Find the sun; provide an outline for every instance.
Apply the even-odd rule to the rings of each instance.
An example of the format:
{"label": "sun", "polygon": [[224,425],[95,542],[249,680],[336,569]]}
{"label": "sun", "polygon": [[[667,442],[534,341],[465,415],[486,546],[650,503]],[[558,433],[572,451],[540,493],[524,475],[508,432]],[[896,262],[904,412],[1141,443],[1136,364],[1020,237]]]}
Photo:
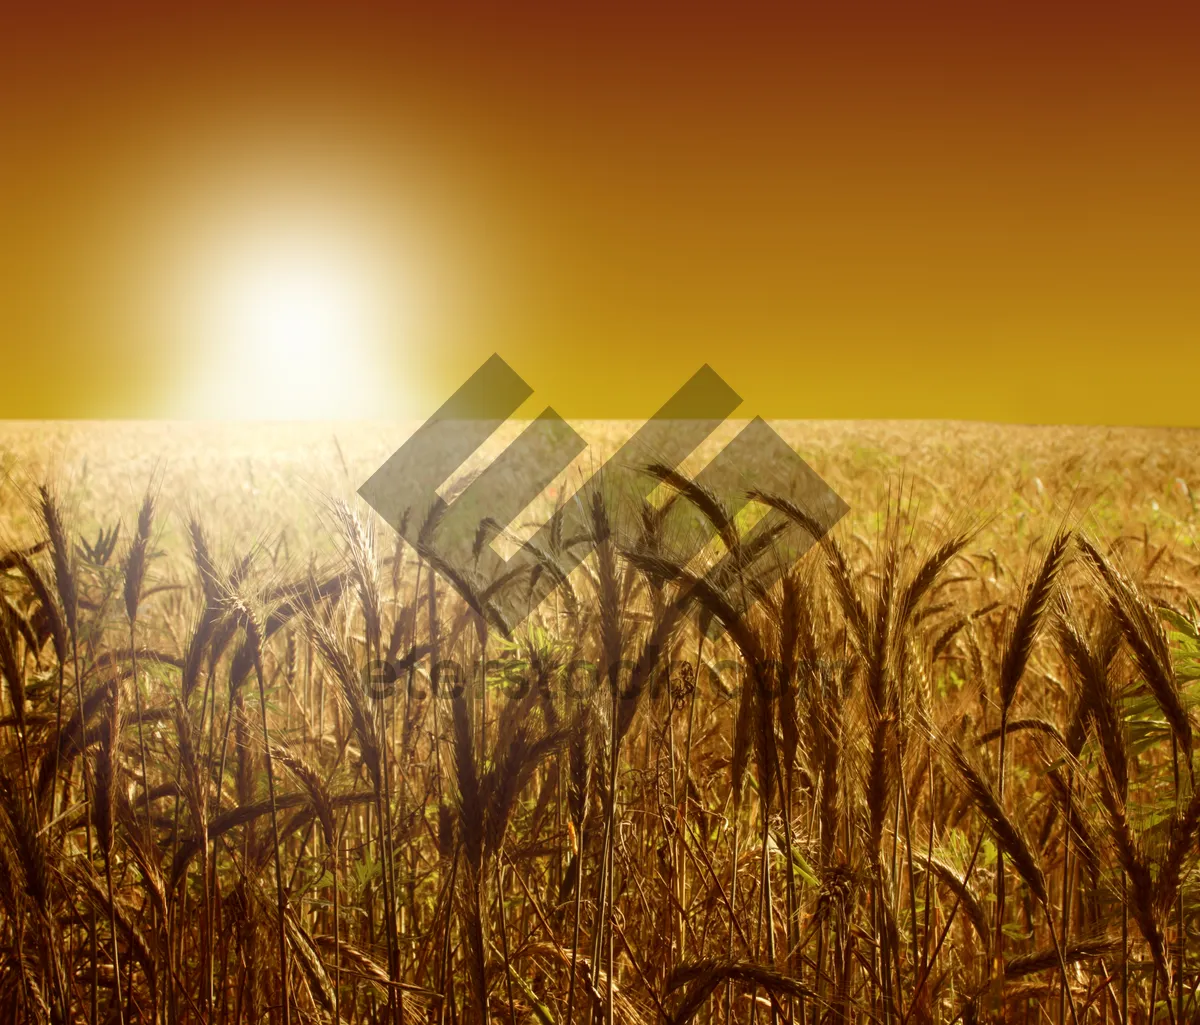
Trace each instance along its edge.
{"label": "sun", "polygon": [[171,246],[170,285],[162,301],[163,320],[182,378],[177,407],[190,416],[239,420],[357,419],[385,417],[402,404],[396,370],[418,342],[414,315],[415,275],[406,272],[409,257],[398,248],[396,227],[384,215],[348,201],[332,188],[321,193],[280,188],[206,194],[182,224]]}
{"label": "sun", "polygon": [[380,352],[386,340],[380,277],[365,253],[334,232],[303,228],[277,228],[258,232],[229,244],[209,276],[206,310],[209,369],[204,382],[205,400],[215,414],[243,419],[337,418],[359,416],[375,407],[380,381]]}
{"label": "sun", "polygon": [[227,301],[231,335],[244,347],[249,359],[300,387],[302,396],[310,398],[312,389],[321,385],[327,374],[337,366],[339,348],[361,335],[366,304],[358,281],[349,269],[323,252],[294,252],[266,253],[259,262],[237,270]]}
{"label": "sun", "polygon": [[232,404],[257,418],[319,417],[350,415],[365,406],[375,375],[370,358],[379,341],[374,296],[370,295],[368,269],[331,239],[280,236],[259,241],[231,255],[214,299],[219,333],[218,344],[236,364],[229,368],[222,405]]}

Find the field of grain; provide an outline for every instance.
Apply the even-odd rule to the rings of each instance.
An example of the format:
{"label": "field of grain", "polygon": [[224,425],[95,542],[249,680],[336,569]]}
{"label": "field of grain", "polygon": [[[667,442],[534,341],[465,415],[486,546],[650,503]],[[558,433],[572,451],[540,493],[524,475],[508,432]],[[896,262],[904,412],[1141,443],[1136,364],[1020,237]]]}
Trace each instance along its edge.
{"label": "field of grain", "polygon": [[[737,428],[730,425],[629,521],[613,522],[601,503],[579,510],[585,529],[538,553],[546,573],[576,545],[595,550],[510,636],[487,613],[500,588],[527,586],[525,579],[448,581],[436,572],[436,522],[425,551],[404,544],[354,493],[414,424],[2,423],[0,442],[0,1020],[66,1022],[641,1023],[1187,1022],[1200,1019],[1200,789],[1194,785],[1194,716],[1200,685],[1199,433],[1185,430],[1007,427],[972,423],[791,422],[774,425],[851,509],[782,579],[758,584],[767,549],[752,548],[726,497],[698,490],[689,479]],[[580,423],[590,448],[528,515],[548,515],[635,425]],[[679,558],[679,521],[721,537],[703,556],[721,572]],[[757,504],[802,529],[805,511],[766,493]]]}

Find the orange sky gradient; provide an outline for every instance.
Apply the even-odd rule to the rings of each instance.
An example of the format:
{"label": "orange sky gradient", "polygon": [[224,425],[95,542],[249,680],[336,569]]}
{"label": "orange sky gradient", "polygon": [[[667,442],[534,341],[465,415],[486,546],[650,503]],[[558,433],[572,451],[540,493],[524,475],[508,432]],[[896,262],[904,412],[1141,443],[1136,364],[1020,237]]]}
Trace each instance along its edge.
{"label": "orange sky gradient", "polygon": [[341,380],[354,415],[425,416],[494,350],[566,417],[644,417],[706,361],[746,399],[741,412],[776,417],[899,417],[1200,426],[1193,371],[1200,330],[1200,6],[989,3],[688,7],[475,6],[451,13],[381,4],[179,4],[11,4],[0,17],[0,327],[6,367],[0,414],[9,417],[257,416],[253,362],[225,407],[206,352],[216,344],[200,280],[264,208],[262,231],[320,240],[337,236],[369,262],[380,307],[376,355],[348,362]]}

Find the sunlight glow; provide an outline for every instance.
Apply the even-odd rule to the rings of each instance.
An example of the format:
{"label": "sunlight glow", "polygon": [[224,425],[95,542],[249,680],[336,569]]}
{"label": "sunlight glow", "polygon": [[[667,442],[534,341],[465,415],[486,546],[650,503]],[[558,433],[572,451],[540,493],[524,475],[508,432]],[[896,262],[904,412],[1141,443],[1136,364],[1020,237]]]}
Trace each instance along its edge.
{"label": "sunlight glow", "polygon": [[356,419],[388,416],[403,404],[398,368],[418,342],[413,296],[420,291],[395,220],[350,187],[290,188],[278,183],[272,188],[214,189],[204,194],[173,236],[169,285],[161,306],[173,350],[188,365],[176,407],[187,416],[241,420]]}
{"label": "sunlight glow", "polygon": [[355,416],[375,404],[380,381],[378,357],[384,333],[373,269],[338,239],[283,233],[250,240],[221,259],[211,293],[209,351],[214,358],[205,386],[216,413],[241,418],[289,419]]}

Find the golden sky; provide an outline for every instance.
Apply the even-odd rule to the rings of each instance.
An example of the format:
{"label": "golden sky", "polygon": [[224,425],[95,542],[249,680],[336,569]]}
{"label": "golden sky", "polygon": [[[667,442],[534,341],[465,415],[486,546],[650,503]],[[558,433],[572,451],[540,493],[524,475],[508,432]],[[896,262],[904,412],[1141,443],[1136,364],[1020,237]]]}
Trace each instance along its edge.
{"label": "golden sky", "polygon": [[6,371],[0,414],[9,417],[424,416],[494,351],[566,417],[645,416],[706,361],[746,399],[741,413],[780,417],[917,417],[1200,425],[1192,368],[1200,330],[1200,7],[1180,4],[982,3],[692,7],[627,5],[477,6],[443,14],[397,4],[11,4],[0,17],[0,320]]}

